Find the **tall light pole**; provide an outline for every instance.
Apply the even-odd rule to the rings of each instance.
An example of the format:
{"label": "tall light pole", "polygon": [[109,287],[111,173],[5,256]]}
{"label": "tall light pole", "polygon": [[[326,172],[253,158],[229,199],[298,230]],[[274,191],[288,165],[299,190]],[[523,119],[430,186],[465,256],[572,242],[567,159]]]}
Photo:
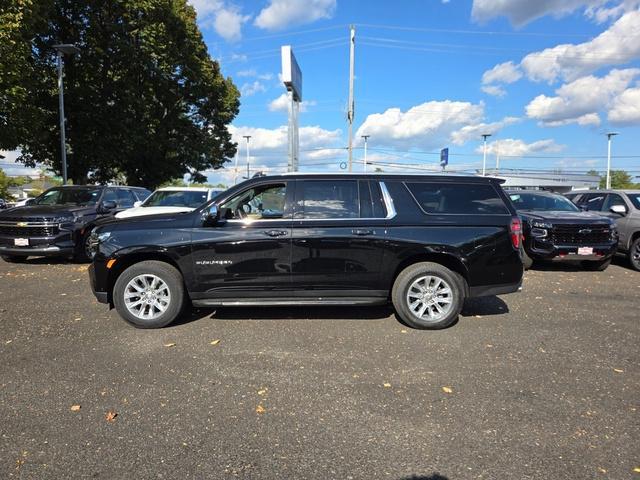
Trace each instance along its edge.
{"label": "tall light pole", "polygon": [[487,143],[487,138],[493,135],[489,134],[482,134],[483,140],[483,159],[482,176],[486,176],[486,163]]}
{"label": "tall light pole", "polygon": [[251,136],[252,135],[245,135],[242,137],[246,139],[246,145],[247,173],[247,179],[251,178],[250,177],[250,154],[249,143]]}
{"label": "tall light pole", "polygon": [[607,132],[608,145],[607,168],[606,185],[606,189],[610,189],[611,187],[611,176],[610,172],[611,168],[611,147],[612,137],[618,135],[618,133],[616,132],[609,132],[608,134]]}
{"label": "tall light pole", "polygon": [[363,135],[360,137],[364,139],[364,171],[366,174],[367,168],[367,152],[368,138],[371,136],[369,135]]}
{"label": "tall light pole", "polygon": [[355,25],[350,25],[350,57],[349,80],[349,94],[348,117],[349,126],[348,129],[348,171],[352,173],[352,133],[354,117],[354,66],[355,44]]}
{"label": "tall light pole", "polygon": [[62,174],[63,178],[63,185],[67,185],[67,173],[66,150],[65,125],[64,102],[63,75],[63,55],[73,55],[80,52],[79,48],[72,44],[57,44],[52,47],[57,51],[58,88],[59,94],[59,115],[60,129],[61,151]]}

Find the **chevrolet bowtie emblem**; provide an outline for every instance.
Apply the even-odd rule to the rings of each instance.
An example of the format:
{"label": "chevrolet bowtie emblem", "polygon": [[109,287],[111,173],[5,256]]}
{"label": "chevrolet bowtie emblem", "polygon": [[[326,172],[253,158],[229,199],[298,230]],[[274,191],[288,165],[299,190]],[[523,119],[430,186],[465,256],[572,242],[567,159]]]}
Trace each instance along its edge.
{"label": "chevrolet bowtie emblem", "polygon": [[17,225],[19,227],[27,227],[28,225],[28,223],[24,222],[18,222]]}

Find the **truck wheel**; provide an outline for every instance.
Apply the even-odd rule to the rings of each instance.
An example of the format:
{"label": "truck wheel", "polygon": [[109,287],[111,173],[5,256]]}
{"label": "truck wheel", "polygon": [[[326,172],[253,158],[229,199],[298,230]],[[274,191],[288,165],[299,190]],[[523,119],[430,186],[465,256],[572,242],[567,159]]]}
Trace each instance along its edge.
{"label": "truck wheel", "polygon": [[458,274],[437,263],[427,262],[422,262],[408,266],[397,276],[392,289],[392,302],[399,318],[410,327],[421,329],[440,329],[445,328],[455,322],[462,308],[464,300],[464,279]]}
{"label": "truck wheel", "polygon": [[2,255],[1,258],[5,261],[9,263],[24,263],[28,257],[27,256],[19,255]]}
{"label": "truck wheel", "polygon": [[94,252],[91,251],[89,247],[89,242],[91,230],[87,230],[78,240],[77,244],[76,244],[73,256],[73,260],[80,263],[85,263],[93,261]]}
{"label": "truck wheel", "polygon": [[137,263],[125,269],[115,282],[113,293],[113,300],[116,310],[123,319],[137,328],[161,328],[171,323],[179,316],[183,309],[185,293],[183,279],[179,271],[171,265],[164,262],[151,260]]}
{"label": "truck wheel", "polygon": [[613,258],[609,258],[609,259],[601,261],[583,261],[582,266],[585,270],[594,271],[603,271],[607,269],[611,263],[612,259]]}
{"label": "truck wheel", "polygon": [[632,243],[629,250],[629,259],[631,264],[633,268],[640,271],[640,237],[637,237]]}

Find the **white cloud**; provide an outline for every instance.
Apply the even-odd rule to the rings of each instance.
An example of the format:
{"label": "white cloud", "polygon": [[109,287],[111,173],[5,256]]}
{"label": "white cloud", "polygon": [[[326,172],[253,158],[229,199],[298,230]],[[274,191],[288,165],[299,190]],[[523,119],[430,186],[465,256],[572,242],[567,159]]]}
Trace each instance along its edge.
{"label": "white cloud", "polygon": [[451,137],[452,142],[457,145],[461,145],[471,140],[477,140],[484,134],[488,134],[493,135],[506,126],[517,123],[521,120],[516,117],[505,117],[504,119],[498,122],[488,123],[483,122],[471,125],[467,125],[456,131],[452,132]]}
{"label": "white cloud", "polygon": [[640,10],[625,14],[608,29],[592,40],[581,44],[564,44],[526,55],[520,65],[530,80],[552,82],[560,77],[570,81],[609,65],[621,65],[640,57],[640,43],[638,35],[638,27],[640,23]]}
{"label": "white cloud", "polygon": [[481,90],[486,93],[493,96],[499,97],[503,97],[506,95],[506,91],[501,87],[496,85],[487,85],[481,87]]}
{"label": "white cloud", "polygon": [[[541,140],[530,143],[527,143],[520,139],[515,139],[509,138],[494,141],[487,144],[487,154],[504,156],[509,157],[519,157],[529,155],[535,153],[555,153],[563,150],[566,146],[557,144],[554,140],[550,139]],[[483,146],[481,145],[475,149],[476,153],[483,153]]]}
{"label": "white cloud", "polygon": [[260,82],[257,80],[253,82],[248,82],[243,84],[240,89],[242,96],[251,96],[257,93],[266,91],[266,87]]}
{"label": "white cloud", "polygon": [[238,77],[253,77],[257,75],[257,73],[255,69],[249,69],[247,70],[242,70],[237,72],[236,75]]}
{"label": "white cloud", "polygon": [[446,100],[447,101],[431,101],[411,108],[404,113],[398,108],[391,108],[382,113],[369,115],[357,131],[356,137],[366,134],[374,138],[377,145],[431,148],[440,146],[449,141],[453,133],[468,125],[475,125],[482,122],[484,115],[484,105]]}
{"label": "white cloud", "polygon": [[243,24],[248,21],[251,17],[247,15],[242,15],[239,8],[233,5],[227,4],[222,0],[189,0],[189,2],[196,10],[199,23],[203,28],[213,27],[217,34],[226,40],[231,42],[235,42],[241,39],[241,29]]}
{"label": "white cloud", "polygon": [[640,75],[640,69],[635,69],[613,70],[605,77],[586,76],[564,85],[556,90],[556,96],[551,97],[544,95],[540,95],[533,99],[526,107],[527,117],[540,121],[544,126],[560,126],[575,123],[582,125],[597,125],[601,122],[598,113],[608,107],[616,97],[624,92],[636,76]]}
{"label": "white cloud", "polygon": [[[286,161],[286,154],[288,143],[288,126],[282,126],[272,129],[243,126],[237,127],[232,125],[229,128],[233,141],[238,143],[241,148],[245,142],[244,135],[251,135],[250,144],[250,148],[251,154],[256,154],[265,153],[269,151],[278,150],[285,153],[283,157]],[[332,130],[327,130],[317,126],[304,126],[299,128],[300,148],[303,149],[329,147],[341,141],[342,133],[340,129]]]}
{"label": "white cloud", "polygon": [[610,123],[623,125],[640,124],[640,87],[627,89],[612,102],[611,109],[608,114],[608,119]]}
{"label": "white cloud", "polygon": [[[268,106],[269,110],[273,112],[279,111],[288,112],[289,102],[287,94],[284,93],[278,97],[270,102]],[[300,107],[300,112],[307,112],[308,107],[316,105],[316,102],[312,100],[301,102]]]}
{"label": "white cloud", "polygon": [[640,0],[624,0],[618,4],[611,7],[604,5],[597,7],[596,6],[590,7],[585,10],[585,15],[597,21],[595,22],[602,23],[617,18],[626,12],[640,8]]}
{"label": "white cloud", "polygon": [[472,15],[473,20],[482,23],[500,16],[504,16],[508,18],[512,25],[521,26],[534,20],[549,14],[558,17],[567,15],[580,8],[586,7],[590,13],[608,2],[608,0],[473,0]]}
{"label": "white cloud", "polygon": [[336,7],[336,0],[271,0],[269,5],[260,11],[254,22],[257,27],[268,30],[282,30],[292,26],[308,24],[320,19],[328,19],[333,17]]}
{"label": "white cloud", "polygon": [[509,84],[519,80],[522,76],[522,72],[518,66],[511,61],[509,61],[497,65],[483,74],[482,81],[484,85],[495,83],[505,83]]}

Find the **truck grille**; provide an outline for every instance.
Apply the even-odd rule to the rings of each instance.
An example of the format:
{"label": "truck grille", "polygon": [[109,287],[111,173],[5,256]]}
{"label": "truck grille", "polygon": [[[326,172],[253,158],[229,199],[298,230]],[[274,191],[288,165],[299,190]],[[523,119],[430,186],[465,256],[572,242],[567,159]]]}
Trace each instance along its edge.
{"label": "truck grille", "polygon": [[0,222],[0,235],[20,238],[41,237],[50,237],[58,235],[59,231],[59,225],[43,222],[31,222],[20,220],[8,222],[6,221]]}
{"label": "truck grille", "polygon": [[611,231],[609,225],[555,225],[550,232],[550,238],[554,244],[569,245],[586,245],[607,243],[611,241]]}

